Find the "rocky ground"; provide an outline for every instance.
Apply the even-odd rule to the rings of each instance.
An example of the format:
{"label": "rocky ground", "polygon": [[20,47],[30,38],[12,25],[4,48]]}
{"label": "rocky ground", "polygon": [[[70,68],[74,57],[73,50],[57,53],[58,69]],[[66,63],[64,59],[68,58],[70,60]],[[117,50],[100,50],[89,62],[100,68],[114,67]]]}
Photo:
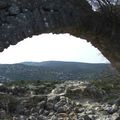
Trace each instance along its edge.
{"label": "rocky ground", "polygon": [[[0,120],[120,120],[120,96],[118,91],[111,96],[108,91],[98,87],[94,84],[89,82],[75,81],[66,81],[62,83],[47,83],[35,85],[34,84],[30,84],[23,86],[12,85],[6,86],[1,84],[0,89]],[[118,93],[116,98],[114,97],[116,93]]]}

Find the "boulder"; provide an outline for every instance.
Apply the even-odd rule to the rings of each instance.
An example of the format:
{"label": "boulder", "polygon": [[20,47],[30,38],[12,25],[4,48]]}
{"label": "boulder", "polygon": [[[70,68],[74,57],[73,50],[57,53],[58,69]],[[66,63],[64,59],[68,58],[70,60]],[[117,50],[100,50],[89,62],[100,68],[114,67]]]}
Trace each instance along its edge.
{"label": "boulder", "polygon": [[115,104],[111,105],[107,104],[104,108],[104,110],[108,112],[109,114],[113,114],[114,113],[118,110],[118,106]]}

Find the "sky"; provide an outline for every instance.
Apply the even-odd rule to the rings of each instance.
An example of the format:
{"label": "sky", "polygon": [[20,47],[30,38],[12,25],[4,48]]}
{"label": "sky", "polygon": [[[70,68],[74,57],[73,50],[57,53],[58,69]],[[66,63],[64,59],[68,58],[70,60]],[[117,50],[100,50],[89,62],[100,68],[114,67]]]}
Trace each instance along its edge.
{"label": "sky", "polygon": [[0,63],[3,64],[9,64],[22,62],[27,61],[41,62],[42,61],[49,61],[53,60],[58,61],[71,61],[76,62],[95,63],[108,63],[109,61],[104,57],[103,56],[98,49],[94,47],[89,43],[85,40],[78,38],[75,37],[68,34],[62,34],[56,35],[51,33],[49,34],[44,34],[37,36],[33,36],[32,38],[28,38],[18,43],[17,45],[11,46],[3,51],[4,52],[0,53]]}

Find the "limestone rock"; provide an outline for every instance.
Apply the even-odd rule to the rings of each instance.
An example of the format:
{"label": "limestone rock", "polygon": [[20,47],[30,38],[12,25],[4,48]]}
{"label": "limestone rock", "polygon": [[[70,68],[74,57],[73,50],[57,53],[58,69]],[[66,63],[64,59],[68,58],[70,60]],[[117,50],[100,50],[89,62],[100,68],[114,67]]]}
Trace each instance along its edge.
{"label": "limestone rock", "polygon": [[20,13],[20,9],[19,8],[16,4],[12,4],[10,8],[9,9],[10,14],[12,15],[16,15]]}

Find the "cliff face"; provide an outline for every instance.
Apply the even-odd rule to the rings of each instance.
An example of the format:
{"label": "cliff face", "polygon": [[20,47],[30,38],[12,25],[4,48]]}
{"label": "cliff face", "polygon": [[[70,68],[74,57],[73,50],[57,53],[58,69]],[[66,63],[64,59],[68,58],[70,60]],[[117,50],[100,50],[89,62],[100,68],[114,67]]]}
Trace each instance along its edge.
{"label": "cliff face", "polygon": [[120,19],[120,15],[118,11],[119,5],[117,9],[116,9],[111,13],[108,8],[104,13],[103,11],[99,12],[94,12],[91,7],[86,0],[32,0],[0,0],[0,50],[1,52],[10,45],[14,45],[20,41],[28,37],[32,37],[34,35],[38,35],[44,33],[48,33],[50,32],[58,34],[61,33],[69,33],[77,37],[84,38],[88,41],[89,41],[102,52],[103,55],[106,56],[117,69],[119,72],[120,70]]}

